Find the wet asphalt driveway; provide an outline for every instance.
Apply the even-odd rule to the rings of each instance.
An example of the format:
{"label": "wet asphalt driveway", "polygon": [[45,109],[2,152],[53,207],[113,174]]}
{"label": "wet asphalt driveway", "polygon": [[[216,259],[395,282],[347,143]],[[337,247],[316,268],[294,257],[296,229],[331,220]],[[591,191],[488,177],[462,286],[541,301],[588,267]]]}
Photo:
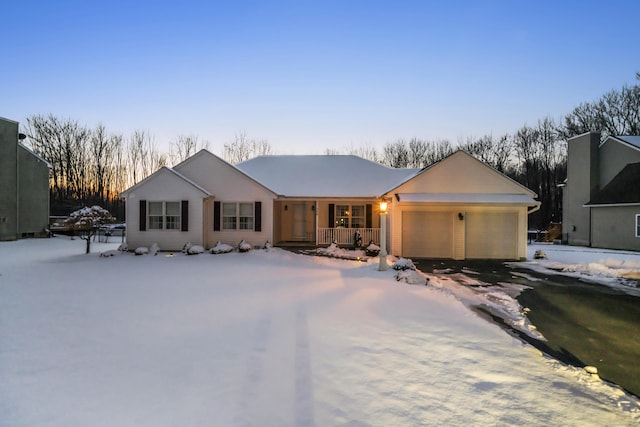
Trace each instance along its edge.
{"label": "wet asphalt driveway", "polygon": [[600,377],[619,385],[634,394],[640,396],[640,306],[640,298],[603,285],[590,283],[577,278],[541,273],[495,261],[464,261],[413,259],[415,266],[425,273],[431,273],[435,270],[451,269],[455,273],[462,273],[486,283],[496,285],[502,282],[515,283],[529,287],[517,298],[521,305],[532,310],[526,315],[548,341],[541,342],[529,337],[521,337],[552,356],[576,366],[592,365],[598,368]]}

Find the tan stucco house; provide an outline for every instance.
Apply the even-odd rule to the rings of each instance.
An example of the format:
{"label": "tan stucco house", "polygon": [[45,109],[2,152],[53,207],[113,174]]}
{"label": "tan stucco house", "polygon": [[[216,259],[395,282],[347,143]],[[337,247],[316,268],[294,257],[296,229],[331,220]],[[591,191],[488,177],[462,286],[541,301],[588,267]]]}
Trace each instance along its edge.
{"label": "tan stucco house", "polygon": [[378,206],[383,199],[389,206],[386,215],[388,252],[397,256],[435,258],[526,259],[527,215],[539,207],[533,192],[461,150],[425,169],[402,169],[390,168],[353,155],[283,156],[261,156],[233,166],[205,149],[171,169],[164,168],[122,193],[126,200],[127,240],[131,247],[152,245],[156,241],[163,250],[178,250],[187,242],[212,247],[218,241],[234,245],[243,240],[255,245],[263,245],[268,241],[275,245],[327,245],[334,241],[341,245],[351,245],[355,231],[360,232],[365,246],[369,241],[380,242],[381,215]]}
{"label": "tan stucco house", "polygon": [[601,133],[590,132],[574,137],[568,141],[567,179],[563,185],[563,240],[570,245],[576,245],[629,250],[640,250],[640,136],[610,136],[601,142]]}

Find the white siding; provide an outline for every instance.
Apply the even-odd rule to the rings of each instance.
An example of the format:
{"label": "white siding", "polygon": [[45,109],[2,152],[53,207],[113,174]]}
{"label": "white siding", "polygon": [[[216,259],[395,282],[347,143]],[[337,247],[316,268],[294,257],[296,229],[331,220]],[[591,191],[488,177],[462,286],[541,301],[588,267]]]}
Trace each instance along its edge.
{"label": "white siding", "polygon": [[[205,196],[202,192],[167,169],[162,168],[127,194],[126,203],[127,243],[131,249],[141,246],[149,246],[156,242],[162,250],[181,250],[185,243],[190,242],[201,245],[203,244],[203,201]],[[188,232],[178,230],[152,230],[140,231],[139,214],[139,204],[140,200],[165,202],[169,201],[180,202],[187,199],[189,205]]]}
{"label": "white siding", "polygon": [[174,168],[178,172],[196,183],[211,193],[218,202],[261,202],[262,219],[261,226],[262,230],[258,232],[251,230],[229,230],[213,231],[213,207],[206,207],[207,215],[204,219],[204,226],[206,230],[206,247],[213,246],[217,240],[231,245],[237,245],[241,239],[253,245],[262,245],[267,241],[273,242],[273,201],[276,195],[238,170],[234,167],[206,150],[203,150]]}

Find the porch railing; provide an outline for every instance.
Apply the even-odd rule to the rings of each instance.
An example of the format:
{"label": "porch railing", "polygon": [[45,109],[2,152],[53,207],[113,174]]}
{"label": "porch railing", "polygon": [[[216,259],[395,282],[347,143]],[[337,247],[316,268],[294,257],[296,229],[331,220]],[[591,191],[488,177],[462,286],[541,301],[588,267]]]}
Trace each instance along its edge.
{"label": "porch railing", "polygon": [[380,228],[318,228],[317,243],[319,245],[328,245],[335,241],[336,241],[338,245],[353,245],[353,238],[356,231],[360,231],[362,238],[362,243],[365,247],[371,240],[377,244],[380,240]]}

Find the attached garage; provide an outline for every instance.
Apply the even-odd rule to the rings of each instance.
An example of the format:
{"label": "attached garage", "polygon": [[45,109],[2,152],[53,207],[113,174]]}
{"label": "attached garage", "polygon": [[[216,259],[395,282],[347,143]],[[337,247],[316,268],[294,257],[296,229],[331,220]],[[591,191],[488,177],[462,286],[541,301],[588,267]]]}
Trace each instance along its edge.
{"label": "attached garage", "polygon": [[540,202],[535,200],[535,193],[462,151],[458,151],[438,163],[424,169],[406,181],[386,192],[381,197],[389,202],[390,238],[390,254],[411,258],[461,259],[525,259],[527,255],[528,214],[538,209]]}
{"label": "attached garage", "polygon": [[408,257],[443,258],[453,258],[453,212],[404,211],[402,214],[402,255]]}

